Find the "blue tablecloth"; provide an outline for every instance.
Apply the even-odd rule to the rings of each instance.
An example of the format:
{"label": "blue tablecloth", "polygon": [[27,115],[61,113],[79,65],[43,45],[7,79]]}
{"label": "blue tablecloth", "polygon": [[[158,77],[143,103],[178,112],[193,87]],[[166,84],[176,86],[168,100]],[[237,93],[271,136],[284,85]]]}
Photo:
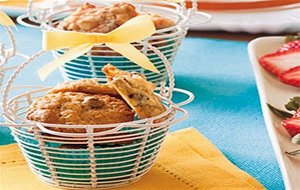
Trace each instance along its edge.
{"label": "blue tablecloth", "polygon": [[[179,51],[174,65],[174,69],[176,77],[176,86],[191,91],[195,94],[196,98],[193,102],[185,107],[190,113],[189,119],[184,122],[172,127],[172,131],[188,127],[194,127],[207,137],[225,154],[228,159],[240,168],[244,170],[260,181],[267,189],[275,190],[284,189],[284,187],[279,167],[272,149],[262,115],[258,94],[256,87],[254,78],[248,58],[247,51],[247,42],[232,41],[189,37],[185,39]],[[41,47],[41,33],[39,30],[17,27],[20,29],[16,32],[18,48],[21,52],[26,54],[31,55],[38,51]],[[16,85],[21,84],[36,84],[53,85],[62,80],[61,75],[57,72],[53,74],[43,83],[37,77],[36,70],[43,64],[50,60],[50,55],[43,57],[37,62],[25,70],[20,76]],[[1,144],[6,144],[14,142],[7,128],[0,128]],[[4,37],[4,32],[0,28],[0,39]]]}

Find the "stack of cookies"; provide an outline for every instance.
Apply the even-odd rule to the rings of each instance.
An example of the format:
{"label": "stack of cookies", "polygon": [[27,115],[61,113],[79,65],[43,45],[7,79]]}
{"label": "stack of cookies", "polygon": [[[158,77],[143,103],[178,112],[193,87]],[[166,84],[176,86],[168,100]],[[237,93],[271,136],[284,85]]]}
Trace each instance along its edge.
{"label": "stack of cookies", "polygon": [[[154,92],[156,85],[147,81],[141,73],[122,71],[111,65],[105,65],[102,70],[106,75],[108,83],[103,84],[99,84],[96,79],[86,79],[70,82],[65,82],[56,86],[52,89],[44,96],[35,100],[35,101],[30,107],[27,114],[27,119],[44,123],[72,125],[91,125],[114,124],[133,121],[135,113],[139,119],[150,118],[159,115],[165,111],[166,109],[161,100]],[[71,133],[85,133],[86,129],[62,128],[53,128],[55,131]],[[103,128],[95,128],[95,132],[103,131]]]}

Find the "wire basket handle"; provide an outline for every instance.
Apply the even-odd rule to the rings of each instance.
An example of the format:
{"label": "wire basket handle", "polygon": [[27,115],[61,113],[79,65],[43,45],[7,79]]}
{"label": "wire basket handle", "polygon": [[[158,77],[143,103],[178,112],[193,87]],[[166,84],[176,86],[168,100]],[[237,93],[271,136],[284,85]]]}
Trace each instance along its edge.
{"label": "wire basket handle", "polygon": [[192,4],[191,8],[187,8],[187,4],[185,0],[183,0],[180,2],[181,10],[181,14],[185,16],[185,20],[184,18],[181,22],[182,25],[188,26],[188,22],[192,16],[196,12],[197,12],[198,3],[197,0],[192,0],[191,3]]}
{"label": "wire basket handle", "polygon": [[12,66],[6,66],[7,62],[8,64],[8,59],[15,56],[18,56],[26,60],[29,58],[29,57],[23,54],[17,52],[16,46],[16,42],[15,37],[11,28],[7,26],[3,26],[3,27],[6,32],[8,36],[9,42],[10,40],[11,48],[9,49],[5,49],[5,44],[0,44],[0,88],[2,88],[2,84],[5,74],[6,71],[9,70],[13,69],[17,67],[16,65]]}
{"label": "wire basket handle", "polygon": [[194,21],[192,24],[192,25],[203,24],[210,22],[212,20],[212,16],[209,14],[208,13],[199,11],[198,8],[199,1],[197,0],[191,0],[191,8],[187,8],[187,5],[186,1],[182,1],[181,6],[183,7],[182,14],[185,15],[184,19],[182,20],[180,24],[187,28],[188,28],[191,23],[190,21],[191,21],[193,16],[200,16],[205,18],[207,18],[203,20],[199,19],[197,20],[199,21]]}
{"label": "wire basket handle", "polygon": [[[35,0],[28,0],[26,14],[21,15],[17,17],[17,22],[21,25],[28,27],[36,28],[40,28],[41,23],[45,20],[46,16],[52,12],[57,6],[65,4],[64,3],[64,1],[60,0],[51,0],[52,5],[51,6],[47,5],[49,7],[45,8],[41,8],[36,11],[34,10],[34,6]],[[47,2],[50,3],[50,1]]]}
{"label": "wire basket handle", "polygon": [[173,103],[173,102],[172,100],[172,105],[174,105],[176,107],[180,107],[188,104],[193,101],[195,97],[193,93],[189,91],[182,89],[178,88],[174,88],[173,91],[174,92],[180,93],[186,95],[187,97],[186,99],[178,103]]}
{"label": "wire basket handle", "polygon": [[53,4],[52,6],[46,9],[46,8],[40,10],[42,11],[36,13],[38,14],[35,15],[33,14],[34,12],[33,8],[34,0],[30,0],[28,1],[27,10],[27,15],[29,20],[35,23],[41,23],[45,18],[47,14],[47,12],[51,11],[55,6],[59,5],[59,0],[51,0]]}
{"label": "wire basket handle", "polygon": [[191,3],[192,4],[191,8],[187,8],[187,4],[185,0],[184,0],[180,3],[183,8],[181,9],[183,9],[183,13],[189,18],[196,12],[197,12],[198,8],[198,0],[192,0]]}
{"label": "wire basket handle", "polygon": [[[169,85],[165,86],[167,85],[166,84],[165,82],[161,82],[160,93],[162,96],[171,99],[172,97],[172,92],[175,86],[175,80],[173,70],[169,61],[163,53],[155,47],[149,43],[148,42],[147,47],[159,56],[159,57],[163,62],[166,68],[167,73],[169,81]],[[168,86],[167,90],[166,88]]]}
{"label": "wire basket handle", "polygon": [[[4,49],[6,48],[4,43],[0,43],[0,72],[3,71],[11,69],[15,68],[14,67],[10,67],[4,68],[4,66],[8,61],[8,59],[15,56],[19,56],[24,58],[26,59],[29,57],[25,55],[17,52],[16,43],[15,37],[11,28],[6,26],[3,26],[3,27],[7,34],[9,41],[11,45],[12,46],[8,49]],[[0,86],[1,88],[1,84]]]}
{"label": "wire basket handle", "polygon": [[[169,61],[168,60],[158,49],[150,44],[147,44],[147,47],[159,56],[159,58],[163,61],[166,68],[169,80],[169,84],[167,89],[166,85],[163,81],[161,84],[160,91],[162,96],[171,99],[172,97],[172,92],[175,86],[175,83],[174,74]],[[18,74],[28,65],[44,53],[47,51],[42,50],[37,53],[31,57],[29,58],[19,66],[16,69],[12,74],[8,80],[6,84],[3,92],[2,103],[3,111],[7,113],[8,107],[8,96],[12,87],[13,84]]]}
{"label": "wire basket handle", "polygon": [[[11,48],[7,50],[5,50],[5,45],[1,43],[0,46],[0,56],[3,57],[4,60],[6,60],[10,57],[12,57],[16,55],[16,43],[15,38],[13,32],[11,28],[6,26],[3,26],[8,36],[9,42],[10,40]],[[0,62],[0,66],[1,66],[7,61],[2,61],[4,62]]]}
{"label": "wire basket handle", "polygon": [[[162,96],[171,99],[172,97],[172,92],[175,86],[175,81],[173,71],[171,67],[170,63],[166,57],[155,47],[148,43],[146,48],[148,48],[158,55],[161,60],[163,61],[166,68],[168,77],[169,79],[169,84],[167,89],[166,85],[163,81],[161,84],[160,91]],[[8,108],[8,97],[13,84],[18,74],[28,65],[44,53],[47,51],[42,50],[37,53],[31,57],[29,58],[19,66],[16,69],[12,74],[8,80],[5,86],[3,93],[2,101],[2,105],[4,113],[7,112]]]}
{"label": "wire basket handle", "polygon": [[47,52],[43,50],[41,51],[40,51],[31,57],[29,58],[19,65],[9,78],[5,86],[4,87],[2,98],[2,104],[3,112],[6,113],[8,109],[8,95],[9,95],[12,88],[12,86],[17,76],[25,67],[36,59],[44,53]]}

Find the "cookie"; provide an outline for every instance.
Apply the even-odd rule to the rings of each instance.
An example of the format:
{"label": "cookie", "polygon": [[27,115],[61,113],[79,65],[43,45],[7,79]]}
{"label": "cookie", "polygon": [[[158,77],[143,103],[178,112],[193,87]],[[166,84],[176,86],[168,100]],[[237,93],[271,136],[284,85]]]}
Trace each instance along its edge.
{"label": "cookie", "polygon": [[122,97],[141,119],[153,117],[158,115],[166,111],[166,109],[161,100],[153,91],[155,89],[155,85],[152,83],[147,81],[144,76],[139,73],[131,73],[119,70],[115,67],[111,65],[106,65],[102,70],[106,75],[109,81],[110,80],[114,87]]}
{"label": "cookie", "polygon": [[80,80],[68,82],[64,82],[59,84],[53,88],[47,93],[49,93],[68,92],[79,92],[93,94],[101,94],[113,96],[119,96],[118,92],[116,91],[112,85],[112,84],[107,83],[105,84],[99,84],[97,80],[98,79],[82,79]]}
{"label": "cookie", "polygon": [[116,3],[112,5],[103,7],[97,7],[94,5],[87,3],[80,7],[71,15],[58,24],[57,28],[70,31],[86,32],[107,33],[115,29],[129,20],[134,17],[138,15],[134,6],[128,3],[120,2],[122,3]]}
{"label": "cookie", "polygon": [[112,81],[114,77],[118,77],[125,76],[134,78],[138,78],[142,80],[146,88],[148,88],[149,92],[153,92],[156,87],[156,85],[152,83],[147,81],[145,76],[142,74],[138,72],[131,72],[120,70],[114,66],[110,64],[106,64],[102,69],[103,72],[106,76],[108,82],[110,82]]}
{"label": "cookie", "polygon": [[175,25],[174,21],[170,19],[168,19],[160,15],[151,13],[147,13],[150,15],[151,15],[152,19],[157,30],[160,29],[162,29],[170,27]]}
{"label": "cookie", "polygon": [[[120,76],[124,76],[122,75],[127,76],[125,75],[130,76],[131,76],[131,73],[127,71],[120,70],[112,65],[110,64],[105,65],[102,69],[103,73],[105,73],[106,77],[108,82],[111,82],[113,78],[113,77]],[[141,76],[143,76],[142,74]]]}
{"label": "cookie", "polygon": [[[89,94],[77,92],[59,92],[54,94],[48,94],[36,100],[30,107],[27,113],[27,119],[30,120],[46,123],[57,124],[82,125],[92,125],[109,124],[126,122],[133,121],[134,117],[134,113],[130,107],[124,101],[117,98],[106,95],[96,94]],[[74,133],[84,133],[87,131],[84,129],[68,128],[50,128],[53,130],[61,132]],[[110,128],[104,128],[102,129],[95,129],[94,133],[95,132],[104,131]]]}
{"label": "cookie", "polygon": [[[75,12],[58,23],[55,27],[62,30],[82,32],[101,33],[108,33],[112,31],[120,26],[129,20],[139,15],[146,14],[151,15],[153,21],[156,29],[161,29],[175,25],[174,21],[161,16],[156,14],[148,13],[138,13],[135,7],[131,3],[120,2],[108,6],[98,7],[94,5],[87,3],[78,8]],[[121,56],[120,54],[107,47],[103,46],[94,46],[92,50],[91,54],[99,56]],[[160,42],[153,46],[159,47],[167,44],[159,41],[165,41],[160,39],[161,40],[151,40],[150,43],[155,42]],[[143,46],[136,45],[137,49],[141,49]]]}
{"label": "cookie", "polygon": [[132,18],[142,14],[147,14],[151,15],[153,21],[156,29],[161,29],[169,27],[175,25],[174,21],[156,14],[148,13],[138,13],[135,7],[129,3],[121,2],[117,3],[107,6],[101,7],[97,7],[94,5],[87,3],[80,7],[72,14],[59,23],[56,27],[63,30],[83,32],[107,33],[117,28]]}

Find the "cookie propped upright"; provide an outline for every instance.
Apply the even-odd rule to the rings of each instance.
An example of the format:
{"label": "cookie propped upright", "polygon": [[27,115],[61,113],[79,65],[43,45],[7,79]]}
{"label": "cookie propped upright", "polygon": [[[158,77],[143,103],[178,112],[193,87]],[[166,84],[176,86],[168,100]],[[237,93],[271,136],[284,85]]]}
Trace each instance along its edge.
{"label": "cookie propped upright", "polygon": [[113,66],[109,64],[104,66],[102,70],[106,75],[107,78],[122,97],[136,113],[141,119],[154,117],[166,111],[166,107],[163,104],[161,100],[154,92],[155,84],[148,82],[142,74],[133,72],[131,73],[124,71],[122,71]]}

